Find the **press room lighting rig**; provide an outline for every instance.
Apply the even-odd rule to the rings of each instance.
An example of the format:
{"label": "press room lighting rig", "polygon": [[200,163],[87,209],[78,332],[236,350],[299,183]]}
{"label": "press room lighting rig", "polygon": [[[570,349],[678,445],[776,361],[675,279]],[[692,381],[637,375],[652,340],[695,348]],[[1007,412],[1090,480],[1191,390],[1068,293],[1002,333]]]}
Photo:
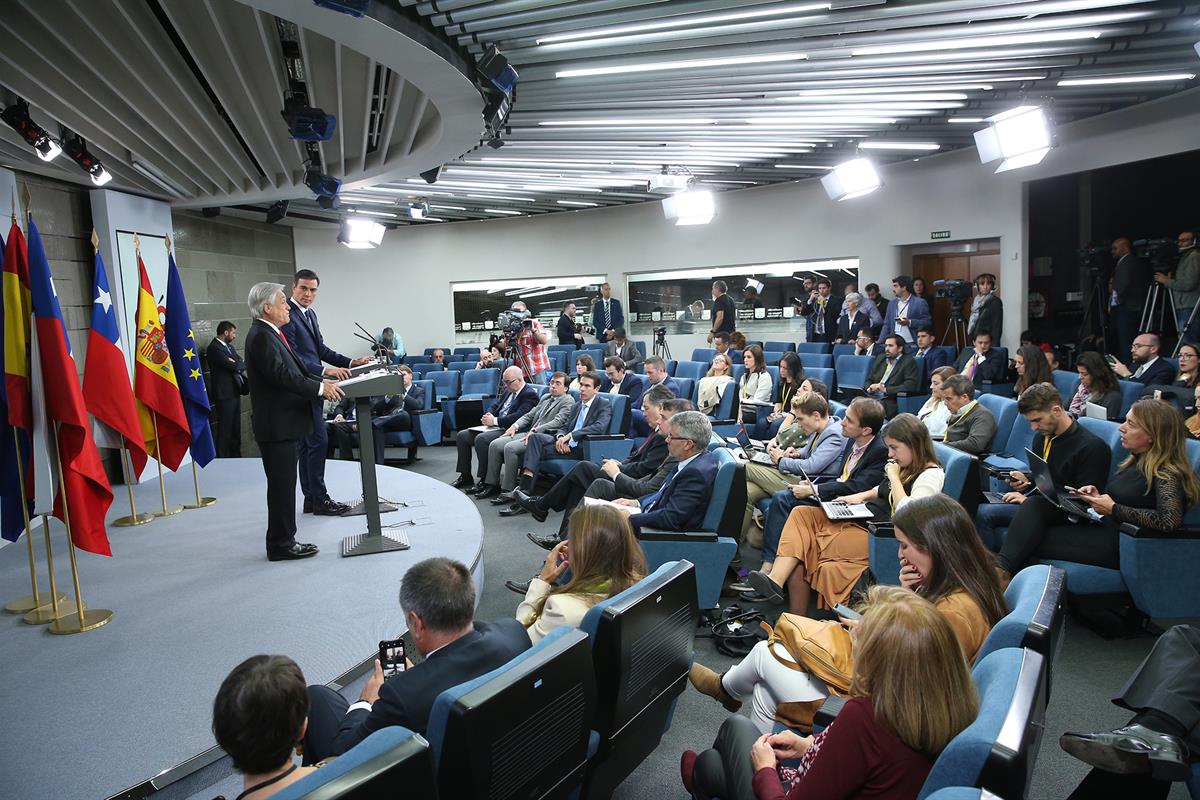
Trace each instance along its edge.
{"label": "press room lighting rig", "polygon": [[478,83],[478,87],[485,101],[485,105],[482,113],[488,135],[487,144],[495,150],[503,146],[502,133],[512,107],[513,95],[519,76],[517,72],[495,46],[491,44],[477,63],[477,71],[483,80]]}
{"label": "press room lighting rig", "polygon": [[667,219],[674,220],[677,226],[698,225],[709,224],[715,215],[715,200],[712,191],[691,188],[671,195],[663,200],[663,210]]}
{"label": "press room lighting rig", "polygon": [[1037,164],[1045,157],[1052,145],[1051,127],[1046,115],[1041,107],[1024,105],[988,118],[988,127],[973,134],[981,162],[985,164],[1002,158],[996,173]]}
{"label": "press room lighting rig", "polygon": [[319,168],[310,165],[305,174],[305,183],[317,197],[317,202],[322,209],[332,209],[338,207],[338,195],[342,183],[341,179],[322,173]]}
{"label": "press room lighting rig", "polygon": [[18,132],[21,136],[35,151],[40,159],[47,162],[51,161],[62,152],[62,147],[59,141],[31,119],[28,104],[23,100],[18,99],[17,102],[5,108],[0,114],[0,118]]}
{"label": "press room lighting rig", "polygon": [[337,241],[352,249],[371,249],[380,245],[386,229],[384,225],[368,218],[351,216],[344,219],[341,224]]}
{"label": "press room lighting rig", "polygon": [[83,139],[77,135],[66,137],[63,143],[63,151],[77,163],[79,167],[89,174],[94,185],[99,186],[104,186],[112,180],[112,175],[106,169],[102,163],[89,152]]}
{"label": "press room lighting rig", "polygon": [[821,182],[830,198],[839,202],[868,194],[882,187],[882,182],[872,162],[865,158],[858,158],[841,164],[821,178]]}

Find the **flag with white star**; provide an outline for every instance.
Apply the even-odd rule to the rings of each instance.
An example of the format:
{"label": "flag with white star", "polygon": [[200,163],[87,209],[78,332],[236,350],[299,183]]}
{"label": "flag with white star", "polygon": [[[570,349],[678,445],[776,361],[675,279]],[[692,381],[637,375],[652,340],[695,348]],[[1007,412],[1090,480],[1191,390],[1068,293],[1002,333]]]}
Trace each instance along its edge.
{"label": "flag with white star", "polygon": [[169,254],[165,330],[167,343],[191,431],[191,456],[200,467],[206,466],[216,455],[210,422],[211,408],[206,390],[196,343],[178,270],[172,254]]}

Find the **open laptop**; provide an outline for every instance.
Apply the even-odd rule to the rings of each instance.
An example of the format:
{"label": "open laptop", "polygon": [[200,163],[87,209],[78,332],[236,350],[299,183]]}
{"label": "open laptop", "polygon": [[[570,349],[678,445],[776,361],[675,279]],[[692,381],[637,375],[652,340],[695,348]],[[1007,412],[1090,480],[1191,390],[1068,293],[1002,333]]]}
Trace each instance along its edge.
{"label": "open laptop", "polygon": [[836,502],[827,502],[823,501],[818,504],[830,520],[857,520],[873,518],[874,514],[866,504],[852,504]]}
{"label": "open laptop", "polygon": [[1033,475],[1033,481],[1039,493],[1057,507],[1069,514],[1081,517],[1088,517],[1090,506],[1076,499],[1066,492],[1058,490],[1055,485],[1047,462],[1027,448],[1026,450]]}
{"label": "open laptop", "polygon": [[1088,402],[1085,405],[1085,416],[1091,418],[1108,421],[1108,413],[1106,408],[1098,403]]}
{"label": "open laptop", "polygon": [[756,444],[749,436],[744,427],[739,427],[738,432],[734,438],[740,448],[743,455],[751,462],[765,464],[769,466],[774,466],[774,463],[770,455],[763,450],[763,445],[760,441]]}

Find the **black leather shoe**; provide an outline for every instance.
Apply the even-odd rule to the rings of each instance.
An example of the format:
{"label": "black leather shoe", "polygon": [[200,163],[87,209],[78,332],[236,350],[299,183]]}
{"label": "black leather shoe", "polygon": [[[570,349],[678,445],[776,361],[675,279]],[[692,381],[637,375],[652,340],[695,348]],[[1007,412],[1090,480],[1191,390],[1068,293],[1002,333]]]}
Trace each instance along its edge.
{"label": "black leather shoe", "polygon": [[1178,737],[1158,732],[1139,724],[1132,724],[1110,732],[1090,733],[1065,733],[1060,738],[1060,747],[1075,758],[1100,769],[1119,774],[1137,774],[1148,773],[1155,779],[1167,781],[1187,781],[1193,771],[1188,761],[1188,748]]}
{"label": "black leather shoe", "polygon": [[529,513],[540,523],[545,522],[548,516],[548,511],[542,508],[537,498],[532,497],[519,489],[514,491],[514,499],[517,505]]}
{"label": "black leather shoe", "polygon": [[505,582],[505,587],[514,592],[523,596],[526,594],[531,583],[531,580],[520,582],[509,580]]}
{"label": "black leather shoe", "polygon": [[772,604],[779,605],[783,603],[785,598],[783,588],[778,585],[766,574],[758,570],[749,572],[745,580],[754,589],[756,593],[765,597]]}
{"label": "black leather shoe", "polygon": [[491,504],[495,506],[508,505],[513,504],[515,501],[512,492],[502,492],[491,499]]}
{"label": "black leather shoe", "polygon": [[468,491],[474,488],[475,484],[473,479],[466,475],[459,475],[457,479],[450,485],[454,488],[465,491]]}
{"label": "black leather shoe", "polygon": [[486,489],[488,485],[480,479],[478,482],[474,483],[471,487],[464,490],[465,494],[472,496],[474,496]]}
{"label": "black leather shoe", "polygon": [[509,507],[504,509],[499,512],[500,516],[505,517],[510,517],[522,515],[527,513],[527,510],[521,506],[513,502]]}
{"label": "black leather shoe", "polygon": [[557,535],[539,535],[532,532],[528,532],[526,537],[532,542],[545,550],[549,551],[559,544],[560,540]]}
{"label": "black leather shoe", "polygon": [[318,548],[315,544],[297,543],[293,543],[290,547],[276,550],[268,550],[267,557],[269,561],[294,560],[308,558],[314,556],[318,553]]}
{"label": "black leather shoe", "polygon": [[327,498],[324,502],[315,503],[313,507],[312,514],[319,516],[340,516],[344,511],[349,510],[350,506]]}
{"label": "black leather shoe", "polygon": [[500,488],[497,486],[489,484],[483,484],[484,488],[478,491],[474,495],[475,499],[480,500],[490,499],[498,496],[501,492]]}
{"label": "black leather shoe", "polygon": [[313,505],[311,500],[305,498],[303,505],[302,513],[313,513]]}

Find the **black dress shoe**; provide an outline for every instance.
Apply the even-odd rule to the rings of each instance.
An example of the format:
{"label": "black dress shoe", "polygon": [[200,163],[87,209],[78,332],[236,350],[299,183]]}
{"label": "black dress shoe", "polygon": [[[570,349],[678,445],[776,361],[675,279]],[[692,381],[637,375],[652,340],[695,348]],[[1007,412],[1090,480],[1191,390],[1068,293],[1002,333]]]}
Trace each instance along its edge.
{"label": "black dress shoe", "polygon": [[1188,780],[1192,773],[1192,768],[1188,761],[1188,748],[1178,737],[1158,732],[1137,723],[1110,732],[1090,733],[1065,733],[1060,738],[1060,747],[1079,760],[1105,771],[1121,774],[1136,774],[1149,773],[1154,779],[1179,782]]}
{"label": "black dress shoe", "polygon": [[302,513],[313,513],[313,505],[311,500],[305,498],[303,505]]}
{"label": "black dress shoe", "polygon": [[487,485],[481,480],[468,488],[463,490],[466,495],[473,496],[486,489]]}
{"label": "black dress shoe", "polygon": [[509,505],[515,502],[513,495],[513,492],[503,492],[490,499],[493,506]]}
{"label": "black dress shoe", "polygon": [[318,549],[316,545],[303,543],[293,543],[290,547],[281,549],[272,550],[268,550],[267,557],[269,561],[294,560],[312,557],[318,553]]}
{"label": "black dress shoe", "polygon": [[505,582],[505,587],[514,592],[523,596],[526,594],[531,583],[531,580],[520,582],[509,580]]}
{"label": "black dress shoe", "polygon": [[532,532],[528,532],[526,537],[532,542],[545,550],[549,551],[559,544],[560,540],[557,535],[539,535]]}
{"label": "black dress shoe", "polygon": [[482,484],[484,488],[474,493],[475,499],[480,500],[490,499],[498,496],[501,492],[500,488],[497,486],[489,484]]}
{"label": "black dress shoe", "polygon": [[758,570],[749,572],[745,580],[759,595],[766,597],[769,602],[776,605],[782,604],[785,599],[784,590],[766,574]]}
{"label": "black dress shoe", "polygon": [[457,479],[450,485],[454,488],[461,490],[468,491],[474,488],[475,484],[473,479],[466,475],[459,475]]}
{"label": "black dress shoe", "polygon": [[345,511],[349,510],[350,506],[327,498],[325,501],[314,504],[312,514],[319,516],[339,516]]}
{"label": "black dress shoe", "polygon": [[508,508],[504,509],[499,512],[500,516],[505,517],[510,517],[522,515],[528,511],[523,507],[513,502]]}
{"label": "black dress shoe", "polygon": [[540,523],[545,522],[548,516],[548,511],[540,506],[539,498],[535,498],[518,489],[514,493],[514,499],[517,505],[529,513]]}

